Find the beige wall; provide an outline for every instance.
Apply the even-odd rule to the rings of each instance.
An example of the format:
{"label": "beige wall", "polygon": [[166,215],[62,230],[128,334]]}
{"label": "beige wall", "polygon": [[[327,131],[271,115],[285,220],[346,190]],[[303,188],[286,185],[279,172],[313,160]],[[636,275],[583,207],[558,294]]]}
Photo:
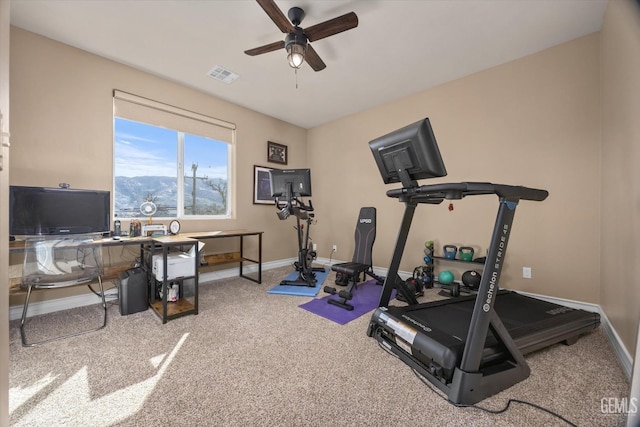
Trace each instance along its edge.
{"label": "beige wall", "polygon": [[[307,131],[277,120],[15,28],[11,31],[12,184],[56,185],[63,180],[77,187],[111,188],[112,174],[111,90],[116,88],[201,112],[237,124],[237,218],[228,221],[183,223],[183,230],[247,228],[265,229],[265,260],[276,260],[295,256],[295,242],[289,222],[279,222],[269,207],[252,205],[252,165],[264,165],[267,139],[290,145],[290,167],[312,167],[314,198],[318,221],[311,233],[322,257],[329,257],[332,244],[339,245],[334,259],[348,260],[352,256],[355,221],[360,206],[378,207],[378,235],[374,251],[374,265],[387,268],[404,207],[384,194],[391,186],[383,185],[367,145],[369,140],[424,117],[430,117],[449,173],[448,177],[431,181],[488,181],[544,188],[551,193],[544,203],[522,202],[517,210],[503,282],[509,288],[603,305],[628,350],[632,351],[639,317],[637,305],[639,291],[635,244],[638,240],[638,125],[631,119],[638,116],[638,24],[629,0],[610,1],[601,35],[594,34]],[[494,197],[483,196],[454,201],[453,213],[446,206],[419,206],[400,269],[410,271],[422,262],[423,241],[434,238],[439,248],[446,243],[473,245],[481,255],[486,249],[498,204]],[[533,268],[533,279],[522,279],[522,266]]]}
{"label": "beige wall", "polygon": [[[326,248],[335,243],[341,251],[335,256],[347,260],[353,251],[353,231],[359,207],[370,205],[378,208],[378,229],[374,252],[374,264],[388,267],[403,211],[402,204],[385,196],[385,191],[395,186],[383,184],[368,147],[369,140],[424,117],[430,118],[448,173],[448,177],[421,182],[487,181],[541,188],[549,191],[550,197],[542,203],[522,201],[517,209],[502,284],[513,289],[594,303],[599,302],[599,202],[600,198],[599,41],[597,33],[544,51],[369,110],[311,130],[308,135],[308,153],[314,179],[314,196],[319,218],[316,236],[319,247]],[[445,243],[474,246],[482,256],[488,245],[498,206],[496,196],[483,196],[454,201],[454,212],[449,212],[447,202],[437,206],[418,205],[400,270],[410,271],[422,262],[424,240],[435,240],[439,252]],[[522,279],[522,266],[532,267],[533,279]],[[455,265],[443,264],[448,270]]]}
{"label": "beige wall", "polygon": [[628,0],[610,1],[601,34],[602,100],[602,223],[600,229],[602,240],[602,263],[600,295],[600,303],[629,351],[636,349],[637,330],[640,318],[640,194],[640,96],[640,11],[636,2]]}
{"label": "beige wall", "polygon": [[[296,257],[297,243],[290,222],[278,220],[273,206],[253,205],[253,165],[278,166],[266,162],[266,145],[268,140],[288,145],[288,167],[303,167],[306,163],[306,130],[105,59],[17,28],[11,27],[11,57],[12,165],[10,183],[16,185],[56,186],[61,182],[68,182],[75,188],[111,189],[113,180],[112,147],[112,90],[118,89],[198,112],[236,124],[236,207],[234,219],[215,221],[181,220],[182,231],[194,231],[243,228],[264,230],[263,259],[269,261]],[[83,292],[80,287],[48,294],[55,297],[72,292]],[[12,305],[22,303],[22,297],[10,300]],[[45,293],[36,293],[33,297],[49,299]],[[222,84],[212,79],[211,85]]]}
{"label": "beige wall", "polygon": [[[512,289],[600,304],[628,351],[633,355],[640,316],[640,248],[640,121],[636,120],[640,113],[640,14],[636,3],[630,0],[610,1],[601,32],[532,55],[308,131],[309,162],[314,172],[314,191],[319,220],[315,239],[322,249],[337,243],[340,250],[335,257],[348,260],[353,249],[352,232],[359,207],[369,205],[378,207],[378,235],[374,249],[374,264],[388,267],[403,210],[401,204],[383,195],[391,186],[383,185],[366,143],[371,139],[424,117],[430,117],[449,173],[448,177],[431,182],[474,180],[519,184],[547,189],[551,194],[544,203],[521,202],[516,215],[503,284]],[[485,251],[495,216],[496,200],[477,197],[454,202],[454,212],[448,212],[447,205],[418,207],[401,267],[408,272],[421,263],[423,241],[434,238],[440,248],[444,243],[471,244]],[[532,280],[521,279],[523,265],[534,268]]]}

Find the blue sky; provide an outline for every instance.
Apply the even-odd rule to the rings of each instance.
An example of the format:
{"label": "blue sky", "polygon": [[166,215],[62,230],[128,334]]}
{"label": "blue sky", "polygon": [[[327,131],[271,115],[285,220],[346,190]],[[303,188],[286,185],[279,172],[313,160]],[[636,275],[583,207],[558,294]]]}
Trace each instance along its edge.
{"label": "blue sky", "polygon": [[[115,118],[114,170],[115,176],[133,177],[138,176],[164,176],[177,177],[177,135],[176,131],[119,118]],[[191,163],[198,163],[197,175],[201,177],[205,175],[209,178],[227,178],[227,155],[228,143],[217,143],[213,140],[198,136],[186,134],[185,139],[185,174],[191,176]]]}

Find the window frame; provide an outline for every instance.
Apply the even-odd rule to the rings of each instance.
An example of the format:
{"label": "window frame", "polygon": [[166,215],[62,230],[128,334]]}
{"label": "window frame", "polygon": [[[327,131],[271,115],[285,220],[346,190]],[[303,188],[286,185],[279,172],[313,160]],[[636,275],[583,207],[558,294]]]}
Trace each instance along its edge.
{"label": "window frame", "polygon": [[[128,218],[121,218],[116,216],[115,200],[116,190],[116,118],[175,131],[177,135],[176,146],[177,184],[176,216],[155,216],[154,218],[164,220],[176,219],[183,220],[225,220],[235,218],[235,204],[236,196],[235,169],[236,165],[235,146],[235,124],[171,105],[152,100],[114,89],[113,96],[113,183],[112,212],[113,220],[118,219],[129,220],[144,218],[142,215]],[[211,215],[201,214],[185,215],[185,208],[185,158],[186,135],[209,139],[219,143],[227,144],[226,175],[227,184],[226,201],[226,213]],[[192,129],[204,129],[204,132],[193,132]],[[166,119],[167,125],[163,125],[163,119]],[[150,120],[143,120],[148,116]],[[171,126],[175,122],[177,126]]]}

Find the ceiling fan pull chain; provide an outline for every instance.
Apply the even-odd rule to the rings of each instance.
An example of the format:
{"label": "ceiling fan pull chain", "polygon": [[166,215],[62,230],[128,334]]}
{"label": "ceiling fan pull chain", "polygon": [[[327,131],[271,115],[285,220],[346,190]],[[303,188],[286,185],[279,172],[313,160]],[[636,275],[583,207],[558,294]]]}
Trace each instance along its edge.
{"label": "ceiling fan pull chain", "polygon": [[295,68],[295,77],[296,89],[298,89],[298,78],[297,74],[298,68]]}

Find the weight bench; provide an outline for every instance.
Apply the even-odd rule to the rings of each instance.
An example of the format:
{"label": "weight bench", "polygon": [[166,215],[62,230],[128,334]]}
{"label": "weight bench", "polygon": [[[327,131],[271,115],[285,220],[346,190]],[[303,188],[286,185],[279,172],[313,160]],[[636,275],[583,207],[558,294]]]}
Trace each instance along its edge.
{"label": "weight bench", "polygon": [[377,280],[381,286],[384,281],[384,279],[374,274],[372,266],[372,250],[375,239],[376,231],[376,211],[375,207],[362,207],[360,211],[355,232],[355,247],[353,257],[351,262],[340,263],[332,265],[331,270],[337,272],[336,284],[346,283],[346,289],[338,291],[335,287],[325,286],[323,291],[333,295],[338,294],[339,299],[328,298],[328,303],[345,309],[351,311],[355,307],[347,302],[353,298],[353,292],[358,284],[364,277],[369,276]]}

